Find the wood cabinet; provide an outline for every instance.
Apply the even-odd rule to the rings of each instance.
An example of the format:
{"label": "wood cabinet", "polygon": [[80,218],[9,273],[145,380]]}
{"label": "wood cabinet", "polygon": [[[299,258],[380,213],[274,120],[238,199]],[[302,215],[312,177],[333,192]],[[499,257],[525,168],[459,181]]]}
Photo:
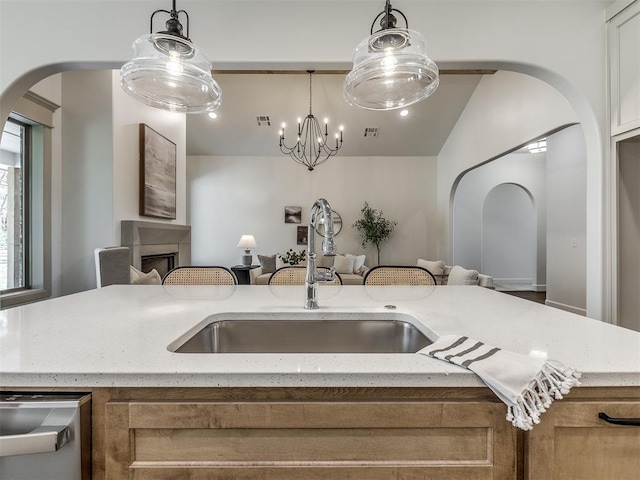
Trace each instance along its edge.
{"label": "wood cabinet", "polygon": [[635,1],[611,18],[608,24],[608,37],[610,88],[611,127],[611,135],[617,135],[640,127],[640,1]]}
{"label": "wood cabinet", "polygon": [[93,480],[147,479],[320,480],[330,479],[403,480],[425,479],[434,480],[639,480],[640,467],[640,427],[612,425],[598,417],[601,411],[612,417],[640,418],[640,387],[597,388],[575,387],[567,397],[554,403],[531,432],[521,432],[505,420],[506,408],[487,388],[353,388],[122,388],[93,390]]}
{"label": "wood cabinet", "polygon": [[452,480],[517,479],[517,431],[505,419],[506,407],[485,393],[475,398],[466,394],[456,395],[453,390],[433,389],[425,394],[407,393],[397,389],[336,389],[331,398],[326,398],[328,390],[320,390],[302,399],[298,392],[286,391],[286,398],[260,399],[250,394],[246,400],[227,398],[219,390],[209,395],[187,390],[181,394],[187,399],[154,398],[139,391],[138,399],[120,399],[113,397],[104,402],[104,474],[109,480],[128,479],[306,479],[413,479]]}
{"label": "wood cabinet", "polygon": [[526,479],[531,480],[638,480],[640,476],[640,426],[614,425],[598,417],[601,411],[610,417],[634,419],[640,422],[640,395],[637,389],[620,389],[597,389],[589,391],[585,395],[578,389],[567,398],[554,404],[543,416],[540,424],[527,434],[525,451],[527,458]]}

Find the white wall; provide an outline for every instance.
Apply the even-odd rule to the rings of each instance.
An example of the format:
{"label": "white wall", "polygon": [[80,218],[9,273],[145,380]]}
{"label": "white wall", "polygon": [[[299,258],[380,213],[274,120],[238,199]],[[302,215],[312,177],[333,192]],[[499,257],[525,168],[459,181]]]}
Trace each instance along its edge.
{"label": "white wall", "polygon": [[479,84],[461,116],[438,156],[438,211],[443,237],[447,243],[443,245],[442,255],[450,258],[449,239],[452,193],[456,183],[462,173],[487,161],[501,156],[563,125],[576,122],[577,118],[570,105],[557,91],[535,78],[510,72],[499,72],[494,75],[484,77]]}
{"label": "white wall", "polygon": [[[119,86],[119,72],[108,70],[66,72],[62,74],[61,91],[63,137],[61,160],[57,160],[54,151],[54,166],[52,220],[54,233],[53,257],[55,261],[53,271],[54,296],[95,288],[95,273],[93,250],[99,247],[120,245],[120,220],[141,220],[185,224],[186,217],[186,120],[184,115],[166,112],[146,106],[129,98]],[[174,142],[177,147],[177,220],[164,220],[139,216],[139,123],[145,123]],[[56,172],[62,172],[60,183],[56,181]],[[57,238],[61,246],[56,247]]]}
{"label": "white wall", "polygon": [[[533,282],[535,290],[542,290],[545,282],[544,270],[546,265],[546,280],[547,304],[580,314],[585,314],[587,277],[586,266],[586,170],[585,143],[580,125],[575,125],[547,137],[546,162],[545,155],[511,154],[470,171],[462,177],[457,186],[453,211],[454,225],[454,262],[478,269],[484,268],[481,255],[481,206],[486,195],[493,186],[505,183],[514,183],[522,186],[532,193],[537,214],[537,252],[536,275]],[[546,233],[546,256],[544,249]]]}
{"label": "white wall", "polygon": [[[186,194],[186,114],[173,113],[147,106],[133,99],[124,92],[119,84],[120,78],[119,71],[112,71],[113,129],[113,180],[114,184],[113,227],[115,244],[120,245],[120,220],[142,220],[163,223],[185,224],[187,215]],[[140,176],[139,123],[146,124],[176,144],[177,153],[176,162],[176,220],[171,220],[139,216],[139,182]]]}
{"label": "white wall", "polygon": [[[241,263],[242,249],[235,248],[242,234],[253,234],[259,247],[252,252],[257,263],[256,253],[268,255],[294,248],[296,250],[306,248],[296,244],[296,224],[284,224],[284,206],[302,206],[302,226],[308,223],[309,210],[316,198],[325,197],[342,218],[343,228],[335,240],[340,253],[362,252],[359,236],[351,226],[359,217],[364,201],[368,201],[371,207],[383,211],[385,218],[399,222],[393,235],[382,247],[381,262],[388,264],[415,264],[418,258],[435,258],[435,221],[436,159],[432,157],[423,158],[409,157],[390,158],[382,157],[334,157],[311,173],[284,155],[280,157],[267,157],[261,158],[189,156],[187,160],[187,173],[189,192],[189,221],[192,226],[192,262],[196,264],[218,264],[230,266]],[[365,251],[369,267],[377,263],[375,247]]]}
{"label": "white wall", "polygon": [[[487,163],[469,171],[461,178],[456,188],[453,212],[453,263],[478,270],[489,275],[503,277],[502,267],[495,271],[486,271],[482,255],[482,213],[485,200],[491,191],[500,184],[517,184],[526,189],[534,197],[536,244],[534,252],[536,269],[531,280],[534,289],[543,291],[546,279],[546,183],[545,154],[513,153]],[[502,278],[503,283],[508,279]]]}
{"label": "white wall", "polygon": [[75,71],[62,74],[62,123],[65,127],[62,145],[62,188],[61,205],[62,217],[61,294],[67,294],[85,290],[95,283],[95,270],[92,258],[94,248],[114,244],[112,224],[114,187],[113,181],[112,102],[112,76],[110,71]]}
{"label": "white wall", "polygon": [[547,138],[547,290],[546,304],[585,315],[587,306],[587,292],[586,207],[585,199],[587,195],[586,180],[586,170],[587,166],[584,137],[580,126],[576,125],[556,133]]}

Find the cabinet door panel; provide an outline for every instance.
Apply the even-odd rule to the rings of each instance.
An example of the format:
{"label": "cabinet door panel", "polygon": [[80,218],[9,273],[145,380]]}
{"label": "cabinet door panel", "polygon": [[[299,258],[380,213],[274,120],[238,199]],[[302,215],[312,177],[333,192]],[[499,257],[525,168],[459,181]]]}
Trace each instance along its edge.
{"label": "cabinet door panel", "polygon": [[640,427],[612,425],[597,417],[601,411],[612,417],[627,418],[640,418],[640,404],[636,402],[557,402],[543,417],[542,422],[529,433],[528,451],[529,459],[528,478],[532,480],[601,480],[605,479],[628,480],[637,480],[640,475]]}
{"label": "cabinet door panel", "polygon": [[516,478],[516,431],[505,419],[505,406],[499,402],[449,401],[369,402],[109,402],[106,406],[107,430],[106,478],[169,479],[302,479],[410,479],[427,478],[435,480]]}
{"label": "cabinet door panel", "polygon": [[640,127],[640,2],[636,2],[613,18],[608,25],[609,33],[611,112],[611,126],[612,134],[616,135]]}

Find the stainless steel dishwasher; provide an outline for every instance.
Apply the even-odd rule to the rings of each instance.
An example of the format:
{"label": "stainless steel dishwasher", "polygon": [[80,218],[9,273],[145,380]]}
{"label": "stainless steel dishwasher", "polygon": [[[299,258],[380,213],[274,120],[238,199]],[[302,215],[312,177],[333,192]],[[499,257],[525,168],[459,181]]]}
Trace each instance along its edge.
{"label": "stainless steel dishwasher", "polygon": [[87,394],[64,393],[0,392],[0,480],[89,480],[91,476],[91,396]]}

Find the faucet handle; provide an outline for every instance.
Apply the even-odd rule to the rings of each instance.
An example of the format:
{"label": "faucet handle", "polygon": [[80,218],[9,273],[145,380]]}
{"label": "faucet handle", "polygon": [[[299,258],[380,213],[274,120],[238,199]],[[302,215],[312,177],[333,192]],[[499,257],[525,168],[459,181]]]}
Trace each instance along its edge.
{"label": "faucet handle", "polygon": [[316,281],[329,282],[333,281],[335,278],[335,267],[332,266],[329,272],[316,272]]}

